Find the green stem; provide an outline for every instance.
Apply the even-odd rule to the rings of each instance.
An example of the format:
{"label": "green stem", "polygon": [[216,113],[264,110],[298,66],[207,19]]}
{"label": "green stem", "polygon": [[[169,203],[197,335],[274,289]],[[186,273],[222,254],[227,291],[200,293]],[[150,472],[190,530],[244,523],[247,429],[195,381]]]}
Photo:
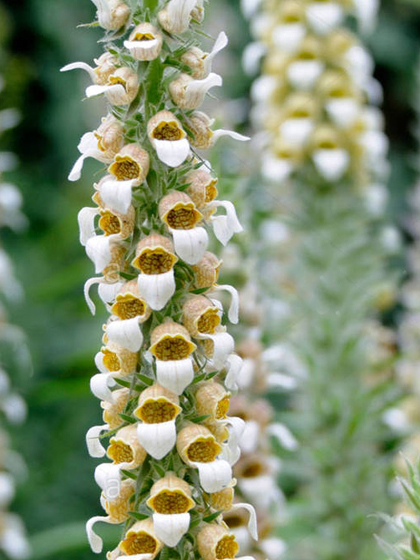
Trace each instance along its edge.
{"label": "green stem", "polygon": [[157,9],[159,2],[159,0],[144,0],[144,7],[147,8],[148,8],[153,11]]}

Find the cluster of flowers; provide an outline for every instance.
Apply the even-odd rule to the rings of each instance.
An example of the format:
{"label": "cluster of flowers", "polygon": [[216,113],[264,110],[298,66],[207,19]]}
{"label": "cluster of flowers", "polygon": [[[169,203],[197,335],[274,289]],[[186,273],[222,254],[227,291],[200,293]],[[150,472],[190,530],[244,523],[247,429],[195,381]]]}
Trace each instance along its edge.
{"label": "cluster of flowers", "polygon": [[[418,453],[420,442],[420,437],[418,430],[420,419],[419,411],[420,393],[420,388],[418,376],[420,363],[420,331],[419,327],[420,313],[420,260],[419,256],[420,244],[420,229],[419,225],[420,211],[420,183],[417,183],[409,197],[410,214],[407,218],[405,224],[406,233],[412,238],[412,243],[407,252],[407,260],[408,278],[401,288],[400,300],[404,310],[398,328],[398,338],[399,358],[396,365],[397,374],[400,382],[406,393],[406,397],[393,413],[396,426],[406,437],[402,451],[403,456],[414,463],[418,460]],[[403,474],[406,470],[405,459],[401,456],[397,461],[396,466],[399,473]],[[407,511],[405,505],[400,503],[397,511]],[[419,108],[415,107],[419,116],[420,116]],[[417,132],[418,140],[420,140],[420,136]]]}
{"label": "cluster of flowers", "polygon": [[[22,294],[22,289],[15,277],[12,264],[4,249],[0,245],[0,345],[2,349],[0,357],[0,549],[9,558],[19,560],[28,557],[29,551],[24,529],[21,519],[15,514],[8,511],[15,494],[16,476],[24,472],[24,465],[19,455],[11,449],[7,429],[7,423],[14,424],[23,422],[26,416],[26,405],[21,396],[14,392],[9,374],[19,360],[15,355],[9,356],[11,348],[15,348],[17,354],[22,349],[16,342],[21,342],[21,332],[8,321],[6,309],[4,303],[18,299]],[[2,175],[13,168],[16,162],[12,154],[4,152],[0,154],[0,227],[8,227],[18,230],[27,222],[21,211],[22,198],[19,191],[15,185],[3,181]],[[0,132],[13,127],[19,122],[19,116],[16,110],[12,109],[0,110]],[[0,92],[4,84],[0,79]]]}
{"label": "cluster of flowers", "polygon": [[[232,295],[227,317],[233,323],[238,322],[238,295],[234,287],[217,284],[221,260],[208,249],[210,227],[219,241],[225,244],[242,229],[231,202],[217,200],[217,180],[208,164],[194,150],[210,148],[223,134],[245,141],[243,136],[224,130],[212,130],[212,119],[198,110],[210,88],[221,85],[221,77],[211,71],[212,59],[228,43],[224,32],[219,35],[211,53],[199,49],[200,27],[205,13],[202,0],[139,1],[131,8],[121,0],[95,0],[98,22],[106,31],[106,49],[93,68],[83,63],[70,64],[62,70],[81,68],[88,72],[94,83],[86,89],[87,97],[106,96],[109,112],[97,130],[84,135],[79,146],[80,156],[70,174],[70,181],[79,179],[84,160],[89,156],[107,165],[107,174],[95,185],[94,208],[85,208],[79,213],[80,239],[99,276],[88,281],[84,290],[90,307],[95,310],[88,291],[93,284],[99,284],[99,295],[111,315],[104,326],[103,345],[95,360],[100,372],[91,378],[91,390],[102,402],[104,425],[91,428],[86,435],[90,455],[100,458],[106,455],[112,462],[98,465],[94,478],[102,490],[101,503],[107,515],[93,518],[86,525],[91,548],[98,553],[104,544],[92,528],[97,521],[123,525],[123,535],[117,548],[106,555],[110,558],[152,559],[169,547],[172,557],[212,560],[235,558],[240,547],[224,519],[233,512],[247,512],[250,536],[257,540],[257,525],[254,507],[236,500],[232,468],[240,456],[239,440],[245,426],[241,418],[228,416],[231,393],[236,390],[243,360],[234,351],[234,342],[225,325],[226,320],[222,304],[214,297],[221,289]],[[221,206],[226,213],[216,213]],[[109,441],[106,450],[101,442]]]}
{"label": "cluster of flowers", "polygon": [[[381,97],[380,85],[372,78],[373,63],[372,58],[354,34],[342,25],[347,15],[356,14],[366,27],[371,26],[375,13],[372,2],[354,0],[264,0],[264,12],[252,18],[256,42],[249,46],[244,56],[245,67],[251,72],[257,70],[260,58],[264,57],[262,76],[254,82],[252,93],[255,104],[252,116],[258,127],[267,131],[260,139],[263,157],[262,169],[267,179],[282,182],[304,167],[307,175],[332,183],[342,180],[349,176],[356,178],[359,185],[372,186],[376,197],[384,193],[381,184],[389,169],[386,160],[388,141],[383,132],[383,116],[374,105]],[[246,11],[251,14],[262,2],[244,2]]]}

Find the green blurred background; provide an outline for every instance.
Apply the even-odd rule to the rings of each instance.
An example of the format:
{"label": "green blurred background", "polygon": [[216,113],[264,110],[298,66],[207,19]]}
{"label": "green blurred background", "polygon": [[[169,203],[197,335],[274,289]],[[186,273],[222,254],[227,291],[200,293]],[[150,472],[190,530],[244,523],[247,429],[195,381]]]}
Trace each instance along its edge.
{"label": "green blurred background", "polygon": [[[7,177],[20,187],[25,198],[24,209],[31,226],[21,235],[3,231],[2,242],[14,261],[26,293],[25,301],[11,309],[11,319],[26,331],[34,363],[34,374],[29,378],[23,374],[16,379],[29,404],[29,417],[26,425],[15,430],[15,447],[21,450],[29,467],[30,478],[21,485],[15,508],[25,519],[34,547],[34,558],[54,558],[60,560],[84,560],[93,557],[85,540],[83,524],[88,517],[100,514],[99,492],[93,480],[94,461],[88,457],[84,443],[85,432],[91,425],[101,423],[98,402],[89,392],[89,379],[94,371],[93,357],[98,348],[104,314],[91,317],[82,296],[83,281],[92,275],[91,264],[78,242],[77,213],[82,206],[90,205],[91,183],[85,179],[91,177],[96,167],[88,161],[83,180],[77,183],[67,182],[67,174],[77,156],[76,146],[83,133],[97,126],[102,107],[81,100],[88,77],[82,72],[59,74],[60,67],[77,60],[90,61],[101,53],[99,29],[76,28],[79,24],[92,21],[95,7],[89,0],[10,0],[2,5],[0,15],[0,39],[4,48],[1,71],[8,85],[0,98],[0,108],[17,107],[24,117],[20,126],[2,137],[0,149],[15,151],[21,166]],[[420,41],[420,0],[384,0],[382,4],[377,32],[367,40],[377,63],[376,75],[383,86],[386,129],[391,141],[390,219],[400,226],[407,211],[406,195],[416,180],[415,164],[416,154],[414,101],[420,92],[415,90]],[[230,37],[230,54],[224,69],[225,91],[222,97],[247,100],[251,80],[241,72],[240,55],[249,38],[247,24],[241,17],[238,0],[213,0],[209,2],[214,28],[224,27]]]}

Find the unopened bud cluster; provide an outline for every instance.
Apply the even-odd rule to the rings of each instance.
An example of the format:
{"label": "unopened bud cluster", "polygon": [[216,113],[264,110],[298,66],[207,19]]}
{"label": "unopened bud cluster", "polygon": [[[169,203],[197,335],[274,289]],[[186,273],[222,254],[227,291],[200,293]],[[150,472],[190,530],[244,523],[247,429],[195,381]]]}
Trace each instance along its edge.
{"label": "unopened bud cluster", "polygon": [[[85,294],[92,312],[95,308],[89,294],[90,286],[99,284],[99,295],[110,314],[95,361],[99,371],[91,380],[91,390],[101,401],[104,425],[92,427],[86,437],[91,456],[110,460],[96,467],[95,478],[102,491],[101,504],[107,515],[92,518],[86,526],[92,550],[101,552],[103,544],[92,528],[97,521],[122,525],[120,545],[106,556],[111,560],[119,558],[155,558],[162,552],[178,558],[235,559],[240,548],[224,517],[237,510],[247,516],[247,525],[252,538],[257,539],[255,510],[235,498],[232,468],[241,455],[238,443],[245,425],[242,419],[228,415],[231,395],[236,389],[243,361],[234,351],[234,340],[227,331],[226,322],[238,322],[238,295],[234,287],[217,284],[222,261],[208,249],[210,230],[223,245],[242,230],[232,202],[218,200],[217,180],[209,164],[195,151],[211,147],[219,137],[227,135],[240,140],[246,139],[233,132],[212,129],[213,120],[199,109],[209,89],[221,85],[221,77],[211,71],[212,59],[228,43],[225,33],[219,35],[211,52],[201,51],[199,26],[205,14],[201,0],[139,1],[132,11],[123,1],[95,1],[99,25],[106,29],[105,52],[92,65],[73,63],[63,69],[83,68],[94,82],[85,90],[88,98],[106,97],[108,112],[96,130],[84,134],[78,147],[81,155],[71,171],[70,180],[79,180],[85,158],[91,157],[105,165],[104,174],[94,186],[93,206],[79,212],[80,240],[95,267],[96,276],[86,283]],[[227,314],[215,294],[223,289],[232,296]]]}

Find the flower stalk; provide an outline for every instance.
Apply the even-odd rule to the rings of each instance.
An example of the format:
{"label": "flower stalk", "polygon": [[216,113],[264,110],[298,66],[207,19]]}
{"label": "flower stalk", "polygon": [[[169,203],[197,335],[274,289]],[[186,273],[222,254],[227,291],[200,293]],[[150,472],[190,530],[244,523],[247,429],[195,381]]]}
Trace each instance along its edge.
{"label": "flower stalk", "polygon": [[382,449],[388,434],[382,415],[397,392],[391,381],[395,347],[382,361],[377,358],[386,347],[379,313],[393,303],[393,287],[386,277],[386,260],[389,253],[381,240],[381,218],[386,200],[387,142],[379,109],[380,88],[372,76],[373,61],[360,41],[346,26],[346,20],[355,16],[368,28],[373,13],[362,12],[360,2],[280,1],[258,3],[245,2],[257,40],[245,54],[245,66],[250,72],[257,67],[256,54],[261,60],[262,75],[254,82],[252,93],[254,100],[253,121],[263,132],[258,139],[262,162],[262,173],[270,187],[270,196],[289,232],[286,279],[282,271],[282,298],[291,307],[282,327],[303,371],[287,420],[301,445],[294,457],[286,461],[285,469],[295,481],[294,496],[290,501],[291,514],[285,533],[289,546],[289,557],[301,560],[315,556],[323,560],[360,558],[366,560],[381,557],[372,540],[375,522],[368,514],[390,509],[386,471],[391,461]]}
{"label": "flower stalk", "polygon": [[[221,77],[211,71],[212,56],[227,44],[226,34],[221,33],[211,53],[202,50],[200,26],[204,16],[204,4],[199,0],[130,2],[106,0],[96,3],[98,23],[107,31],[104,38],[105,52],[95,61],[96,67],[77,62],[62,69],[83,68],[94,82],[86,91],[87,98],[106,98],[107,114],[98,128],[84,136],[78,148],[81,154],[70,174],[69,180],[79,179],[85,158],[91,157],[106,165],[103,177],[94,185],[93,206],[79,212],[80,240],[98,275],[86,282],[85,295],[92,312],[95,308],[89,289],[98,284],[100,297],[110,315],[104,327],[103,344],[95,359],[99,372],[91,378],[91,391],[101,400],[104,424],[88,430],[87,443],[91,456],[110,459],[96,467],[95,479],[102,491],[101,503],[107,515],[92,518],[87,524],[88,539],[94,552],[102,552],[102,541],[93,528],[98,521],[122,525],[122,537],[116,549],[107,553],[108,558],[152,559],[160,555],[165,557],[222,559],[236,557],[239,548],[222,515],[237,506],[250,510],[250,533],[256,538],[253,507],[235,503],[232,467],[239,457],[238,440],[244,427],[242,420],[228,415],[229,403],[239,370],[232,337],[227,331],[227,322],[238,320],[238,297],[235,288],[217,284],[221,261],[208,249],[211,231],[223,245],[242,230],[231,202],[217,200],[216,176],[197,150],[211,147],[222,135],[247,140],[235,132],[212,129],[213,121],[199,109],[210,88],[221,84]],[[215,296],[222,289],[232,296],[228,314]],[[227,491],[229,500],[220,499]]]}

